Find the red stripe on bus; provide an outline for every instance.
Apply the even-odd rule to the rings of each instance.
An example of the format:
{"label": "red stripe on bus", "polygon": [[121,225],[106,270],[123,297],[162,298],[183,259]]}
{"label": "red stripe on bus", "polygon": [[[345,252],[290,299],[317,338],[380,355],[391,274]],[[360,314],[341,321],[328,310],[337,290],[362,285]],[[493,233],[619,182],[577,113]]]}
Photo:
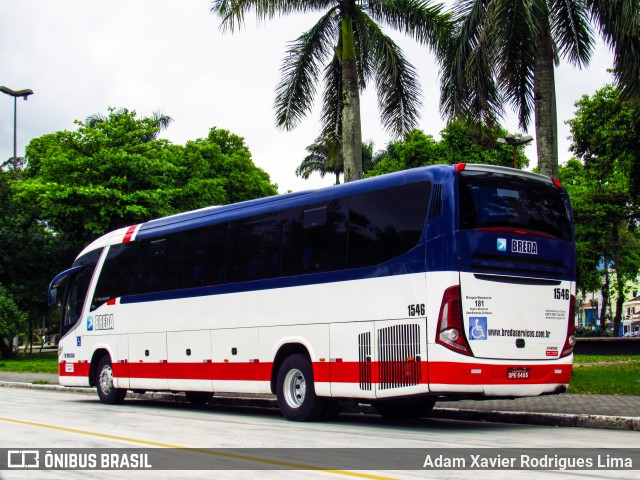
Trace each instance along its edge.
{"label": "red stripe on bus", "polygon": [[[389,383],[412,385],[429,383],[451,385],[542,384],[565,384],[570,382],[572,370],[572,365],[517,365],[517,369],[527,369],[527,378],[509,378],[508,371],[514,366],[472,363],[438,362],[421,362],[417,365],[413,362],[368,362],[364,365],[357,362],[342,362],[338,363],[316,362],[313,366],[315,382],[350,383],[370,383],[374,385]],[[128,378],[181,379],[185,380],[270,381],[273,366],[271,362],[170,363],[164,362],[117,362],[112,365],[115,377]],[[72,373],[65,370],[68,363],[59,363],[59,376],[88,376],[90,363],[75,363]]]}
{"label": "red stripe on bus", "polygon": [[[88,377],[90,372],[90,363],[86,362],[80,363],[70,363],[59,363],[59,376],[73,377],[74,376],[84,377]],[[67,365],[72,365],[72,371],[67,371]]]}
{"label": "red stripe on bus", "polygon": [[[572,365],[506,365],[484,364],[472,364],[449,362],[431,362],[429,366],[429,383],[436,384],[465,385],[527,384],[565,384],[570,382],[572,370]],[[510,378],[508,373],[510,368],[527,369],[527,378]]]}
{"label": "red stripe on bus", "polygon": [[131,241],[134,234],[138,225],[135,225],[128,228],[125,235],[123,239],[123,243],[127,243]]}

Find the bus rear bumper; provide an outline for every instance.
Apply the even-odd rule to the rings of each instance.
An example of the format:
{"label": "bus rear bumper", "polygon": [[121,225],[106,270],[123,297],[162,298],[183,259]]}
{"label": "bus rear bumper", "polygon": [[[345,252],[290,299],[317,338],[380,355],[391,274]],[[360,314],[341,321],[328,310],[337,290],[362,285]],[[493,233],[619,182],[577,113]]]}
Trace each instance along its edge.
{"label": "bus rear bumper", "polygon": [[572,369],[572,363],[510,364],[489,364],[445,362],[435,362],[429,365],[429,388],[432,393],[452,393],[475,394],[490,396],[534,396],[565,391],[571,379]]}

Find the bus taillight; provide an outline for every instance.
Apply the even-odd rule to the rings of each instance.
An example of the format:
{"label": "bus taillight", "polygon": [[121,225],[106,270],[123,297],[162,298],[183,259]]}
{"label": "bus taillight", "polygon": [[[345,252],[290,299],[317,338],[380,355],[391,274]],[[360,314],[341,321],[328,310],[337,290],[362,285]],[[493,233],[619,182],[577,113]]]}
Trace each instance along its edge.
{"label": "bus taillight", "polygon": [[565,343],[562,350],[561,357],[569,356],[573,352],[576,341],[575,336],[575,296],[571,294],[570,301],[569,313],[567,335]]}
{"label": "bus taillight", "polygon": [[464,330],[460,290],[460,286],[451,286],[445,290],[440,309],[438,321],[436,342],[453,351],[467,355],[472,355]]}

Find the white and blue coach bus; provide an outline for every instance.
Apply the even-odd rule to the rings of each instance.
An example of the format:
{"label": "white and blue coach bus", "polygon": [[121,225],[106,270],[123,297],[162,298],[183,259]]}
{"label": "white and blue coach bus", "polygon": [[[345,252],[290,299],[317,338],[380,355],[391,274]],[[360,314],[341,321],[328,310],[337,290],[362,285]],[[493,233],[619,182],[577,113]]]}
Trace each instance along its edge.
{"label": "white and blue coach bus", "polygon": [[338,409],[338,400],[358,399],[370,402],[384,416],[420,416],[428,413],[438,398],[485,398],[530,396],[564,392],[571,378],[574,339],[575,247],[570,201],[558,180],[508,168],[460,164],[424,167],[308,192],[288,194],[184,213],[108,233],[83,249],[72,267],[53,278],[49,290],[49,302],[54,305],[60,295],[63,307],[59,353],[60,384],[68,386],[96,386],[101,401],[111,404],[122,402],[128,390],[185,392],[191,402],[207,402],[215,392],[275,393],[283,415],[290,420],[307,421],[331,417]]}

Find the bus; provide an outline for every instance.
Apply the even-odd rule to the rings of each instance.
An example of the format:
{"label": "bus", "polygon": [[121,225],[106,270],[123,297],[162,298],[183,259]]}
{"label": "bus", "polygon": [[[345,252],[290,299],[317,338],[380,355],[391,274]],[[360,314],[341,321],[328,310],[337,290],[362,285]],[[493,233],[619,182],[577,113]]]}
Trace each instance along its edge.
{"label": "bus", "polygon": [[331,418],[345,402],[367,402],[385,417],[418,417],[428,414],[438,399],[493,399],[566,392],[572,372],[575,298],[575,242],[570,198],[558,180],[510,168],[465,164],[423,167],[311,191],[293,193],[192,211],[113,231],[92,242],[79,255],[71,268],[55,276],[49,287],[49,304],[62,304],[59,374],[61,386],[95,386],[100,400],[108,404],[122,403],[127,392],[167,391],[184,393],[190,402],[205,403],[220,392],[275,394],[282,414],[287,420],[308,421]]}

